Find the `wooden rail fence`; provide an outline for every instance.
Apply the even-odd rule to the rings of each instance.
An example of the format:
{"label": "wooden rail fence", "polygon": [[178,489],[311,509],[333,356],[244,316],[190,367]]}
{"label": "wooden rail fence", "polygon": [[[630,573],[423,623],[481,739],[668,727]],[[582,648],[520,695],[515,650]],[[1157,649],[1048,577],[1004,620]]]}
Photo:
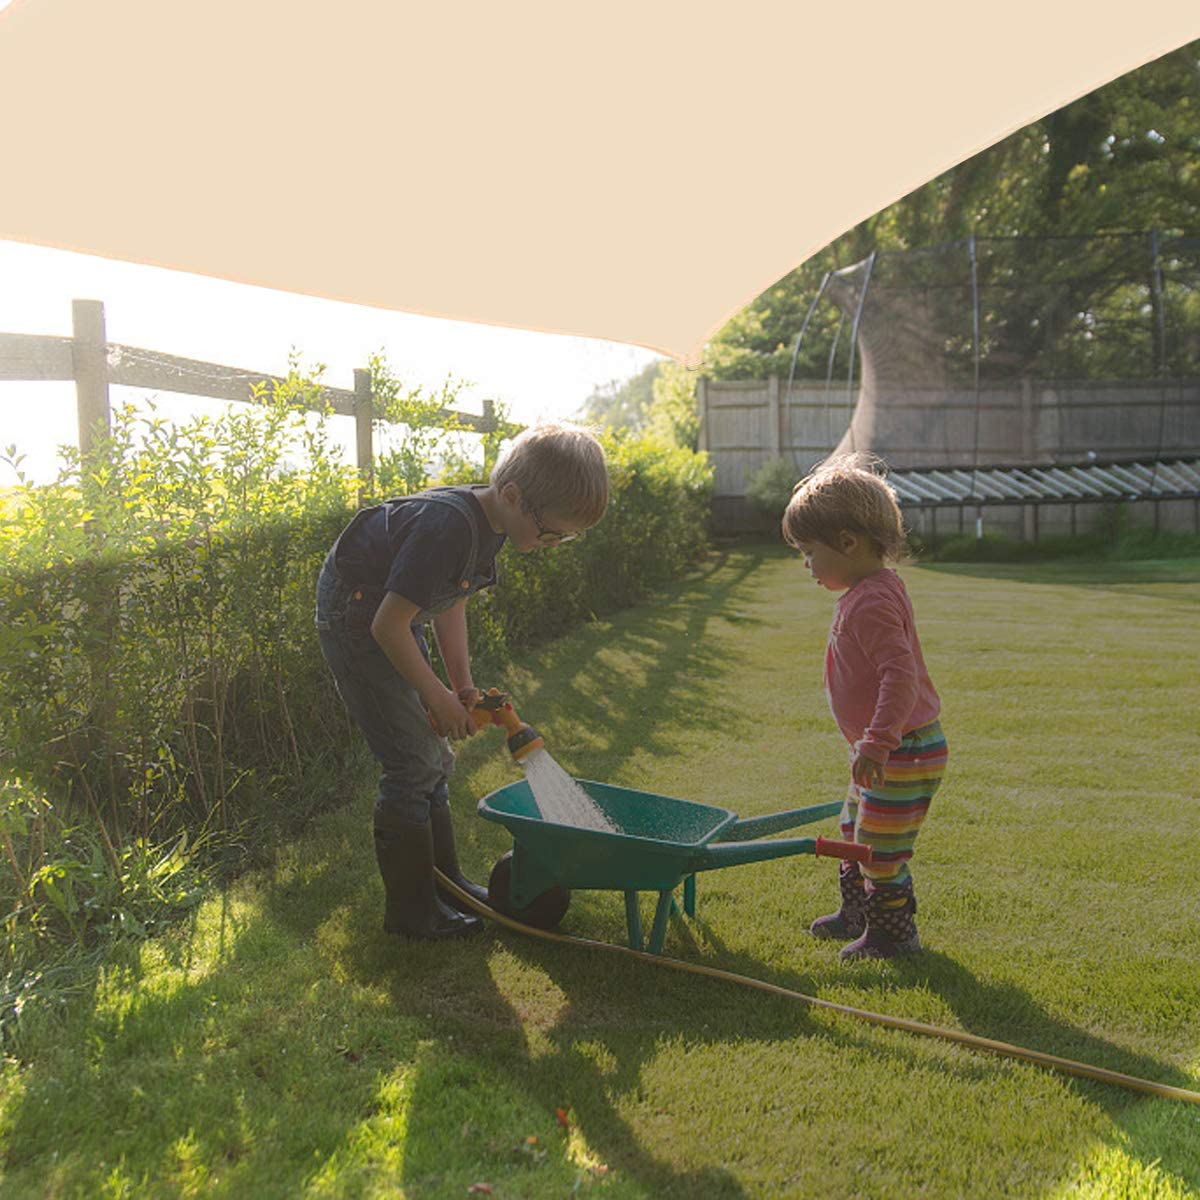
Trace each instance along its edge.
{"label": "wooden rail fence", "polygon": [[[99,437],[111,430],[109,387],[115,385],[242,402],[252,401],[251,390],[256,383],[284,383],[279,376],[215,364],[107,342],[103,302],[75,300],[73,304],[73,338],[0,332],[0,381],[75,381],[80,453],[86,457]],[[367,491],[372,478],[374,410],[370,370],[355,369],[353,390],[324,387],[312,408],[355,418],[356,427],[356,464]],[[442,409],[443,418],[475,433],[495,432],[499,427],[493,400],[483,399],[481,415]]]}

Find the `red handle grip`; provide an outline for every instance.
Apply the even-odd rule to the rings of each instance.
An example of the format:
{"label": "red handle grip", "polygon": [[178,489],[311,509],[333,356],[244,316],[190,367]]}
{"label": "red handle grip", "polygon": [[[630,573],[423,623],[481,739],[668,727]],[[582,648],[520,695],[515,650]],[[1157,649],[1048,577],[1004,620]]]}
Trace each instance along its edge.
{"label": "red handle grip", "polygon": [[818,856],[825,856],[854,861],[870,865],[872,861],[872,848],[866,844],[817,837],[814,853]]}

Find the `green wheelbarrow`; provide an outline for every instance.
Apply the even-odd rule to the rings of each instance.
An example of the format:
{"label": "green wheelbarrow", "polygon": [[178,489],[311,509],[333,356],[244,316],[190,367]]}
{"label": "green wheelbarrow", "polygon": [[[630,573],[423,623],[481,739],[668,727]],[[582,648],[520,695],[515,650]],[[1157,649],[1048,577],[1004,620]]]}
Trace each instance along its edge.
{"label": "green wheelbarrow", "polygon": [[647,948],[653,954],[661,953],[676,888],[683,882],[684,912],[694,917],[697,872],[807,853],[870,863],[870,846],[816,837],[759,840],[840,813],[839,801],[742,820],[726,808],[578,779],[610,828],[590,828],[544,821],[527,781],[513,782],[478,802],[479,816],[504,826],[513,837],[513,848],[494,865],[488,884],[489,899],[494,909],[523,923],[548,930],[557,926],[568,909],[572,889],[618,890],[624,893],[630,947],[644,949],[637,892],[657,891],[658,902]]}

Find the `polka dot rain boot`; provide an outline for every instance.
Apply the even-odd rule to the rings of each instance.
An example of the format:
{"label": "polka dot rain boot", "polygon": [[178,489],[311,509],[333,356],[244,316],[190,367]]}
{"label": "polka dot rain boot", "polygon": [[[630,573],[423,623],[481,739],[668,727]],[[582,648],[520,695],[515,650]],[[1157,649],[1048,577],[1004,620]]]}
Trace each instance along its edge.
{"label": "polka dot rain boot", "polygon": [[842,902],[840,909],[835,913],[818,918],[810,925],[810,933],[817,938],[847,941],[857,938],[864,933],[866,926],[866,897],[863,878],[858,863],[851,861],[841,860],[838,879]]}
{"label": "polka dot rain boot", "polygon": [[921,948],[915,921],[916,904],[911,879],[899,887],[878,887],[866,896],[866,928],[863,934],[840,951],[839,957],[843,960],[853,960],[866,958],[885,959],[918,952]]}

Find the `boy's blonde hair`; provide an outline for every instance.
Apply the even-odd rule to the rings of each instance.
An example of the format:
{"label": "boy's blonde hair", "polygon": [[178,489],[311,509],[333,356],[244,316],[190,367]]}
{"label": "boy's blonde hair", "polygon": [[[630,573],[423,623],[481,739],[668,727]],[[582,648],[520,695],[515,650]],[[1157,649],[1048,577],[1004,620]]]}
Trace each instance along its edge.
{"label": "boy's blonde hair", "polygon": [[792,547],[817,542],[836,547],[839,535],[843,529],[868,538],[883,562],[899,563],[908,559],[907,542],[902,515],[893,490],[883,477],[887,465],[878,457],[860,452],[831,458],[820,463],[796,485],[782,520],[782,536]]}
{"label": "boy's blonde hair", "polygon": [[498,490],[511,481],[519,487],[523,508],[543,514],[550,512],[573,521],[586,528],[597,524],[606,510],[609,494],[608,475],[603,449],[595,435],[582,426],[566,423],[543,424],[524,430],[512,443],[491,473],[490,482]]}

